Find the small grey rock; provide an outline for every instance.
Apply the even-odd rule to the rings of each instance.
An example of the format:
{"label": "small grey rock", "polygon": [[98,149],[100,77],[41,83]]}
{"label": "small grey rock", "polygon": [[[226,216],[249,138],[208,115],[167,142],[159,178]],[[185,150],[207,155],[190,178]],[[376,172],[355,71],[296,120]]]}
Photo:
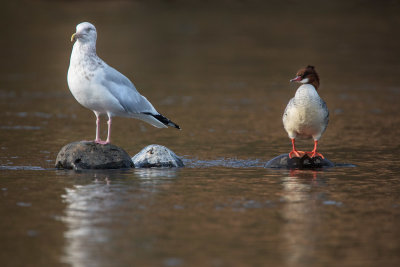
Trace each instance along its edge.
{"label": "small grey rock", "polygon": [[73,169],[77,170],[84,169],[113,169],[128,168],[135,167],[129,155],[121,148],[111,144],[102,145],[91,141],[79,141],[68,144],[61,149],[56,159],[55,167],[59,169]]}
{"label": "small grey rock", "polygon": [[267,168],[276,168],[299,169],[313,169],[327,167],[334,167],[335,165],[334,163],[326,159],[323,159],[320,157],[311,158],[307,155],[303,156],[302,158],[294,157],[291,159],[288,154],[283,154],[281,155],[276,157],[267,162],[264,167]]}
{"label": "small grey rock", "polygon": [[132,160],[136,168],[142,168],[163,167],[184,167],[182,160],[172,151],[165,146],[157,145],[152,144],[146,147],[133,157],[132,156]]}

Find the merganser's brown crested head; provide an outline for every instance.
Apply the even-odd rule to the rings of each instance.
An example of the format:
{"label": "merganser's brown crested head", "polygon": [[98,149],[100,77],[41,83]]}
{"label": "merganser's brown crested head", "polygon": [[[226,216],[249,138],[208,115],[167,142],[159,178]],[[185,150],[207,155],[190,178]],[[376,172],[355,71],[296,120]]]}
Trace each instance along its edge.
{"label": "merganser's brown crested head", "polygon": [[315,87],[316,91],[319,87],[319,77],[316,71],[314,66],[309,65],[306,67],[301,69],[297,72],[296,77],[290,80],[290,82],[298,82],[304,84],[311,84]]}

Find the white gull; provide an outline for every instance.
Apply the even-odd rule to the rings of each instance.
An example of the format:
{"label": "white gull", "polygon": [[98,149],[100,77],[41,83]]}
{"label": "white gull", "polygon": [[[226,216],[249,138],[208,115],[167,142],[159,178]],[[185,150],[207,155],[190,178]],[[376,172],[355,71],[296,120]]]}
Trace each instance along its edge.
{"label": "white gull", "polygon": [[[178,125],[173,122],[159,113],[147,99],[138,92],[132,82],[122,74],[108,65],[96,55],[96,43],[97,35],[96,28],[90,23],[84,22],[76,25],[76,32],[71,37],[71,41],[75,41],[71,55],[67,78],[69,88],[74,97],[80,104],[94,112],[96,116],[96,135],[95,142],[102,144],[110,143],[112,116],[128,117],[139,119],[159,128],[166,128],[170,126],[180,129]],[[108,135],[106,141],[102,141],[99,134],[100,130],[100,115],[108,115]]]}

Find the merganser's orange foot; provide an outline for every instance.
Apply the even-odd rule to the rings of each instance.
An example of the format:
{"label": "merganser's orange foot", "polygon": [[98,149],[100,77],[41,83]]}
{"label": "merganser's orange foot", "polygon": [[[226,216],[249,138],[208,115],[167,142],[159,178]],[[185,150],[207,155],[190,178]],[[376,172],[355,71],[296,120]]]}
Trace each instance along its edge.
{"label": "merganser's orange foot", "polygon": [[325,159],[323,155],[322,154],[315,151],[310,151],[312,152],[306,152],[306,153],[310,158],[321,157],[323,159]]}
{"label": "merganser's orange foot", "polygon": [[291,158],[292,160],[294,154],[295,157],[301,158],[307,153],[303,151],[292,150],[289,154],[289,158]]}

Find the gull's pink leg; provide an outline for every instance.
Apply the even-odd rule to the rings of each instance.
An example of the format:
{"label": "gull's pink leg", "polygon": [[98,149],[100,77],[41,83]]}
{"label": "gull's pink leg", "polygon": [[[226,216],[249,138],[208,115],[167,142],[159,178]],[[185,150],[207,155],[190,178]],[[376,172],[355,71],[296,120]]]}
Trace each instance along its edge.
{"label": "gull's pink leg", "polygon": [[108,125],[108,134],[107,138],[106,143],[107,144],[111,142],[111,129],[112,119],[110,114],[108,114],[109,119],[107,123]]}
{"label": "gull's pink leg", "polygon": [[98,112],[94,111],[94,112],[96,116],[96,139],[94,141],[95,143],[100,144],[104,144],[108,143],[106,141],[102,141],[100,137],[100,114]]}
{"label": "gull's pink leg", "polygon": [[96,137],[94,141],[96,143],[101,143],[102,141],[100,137],[100,114],[98,112],[94,111],[94,112],[96,116]]}

